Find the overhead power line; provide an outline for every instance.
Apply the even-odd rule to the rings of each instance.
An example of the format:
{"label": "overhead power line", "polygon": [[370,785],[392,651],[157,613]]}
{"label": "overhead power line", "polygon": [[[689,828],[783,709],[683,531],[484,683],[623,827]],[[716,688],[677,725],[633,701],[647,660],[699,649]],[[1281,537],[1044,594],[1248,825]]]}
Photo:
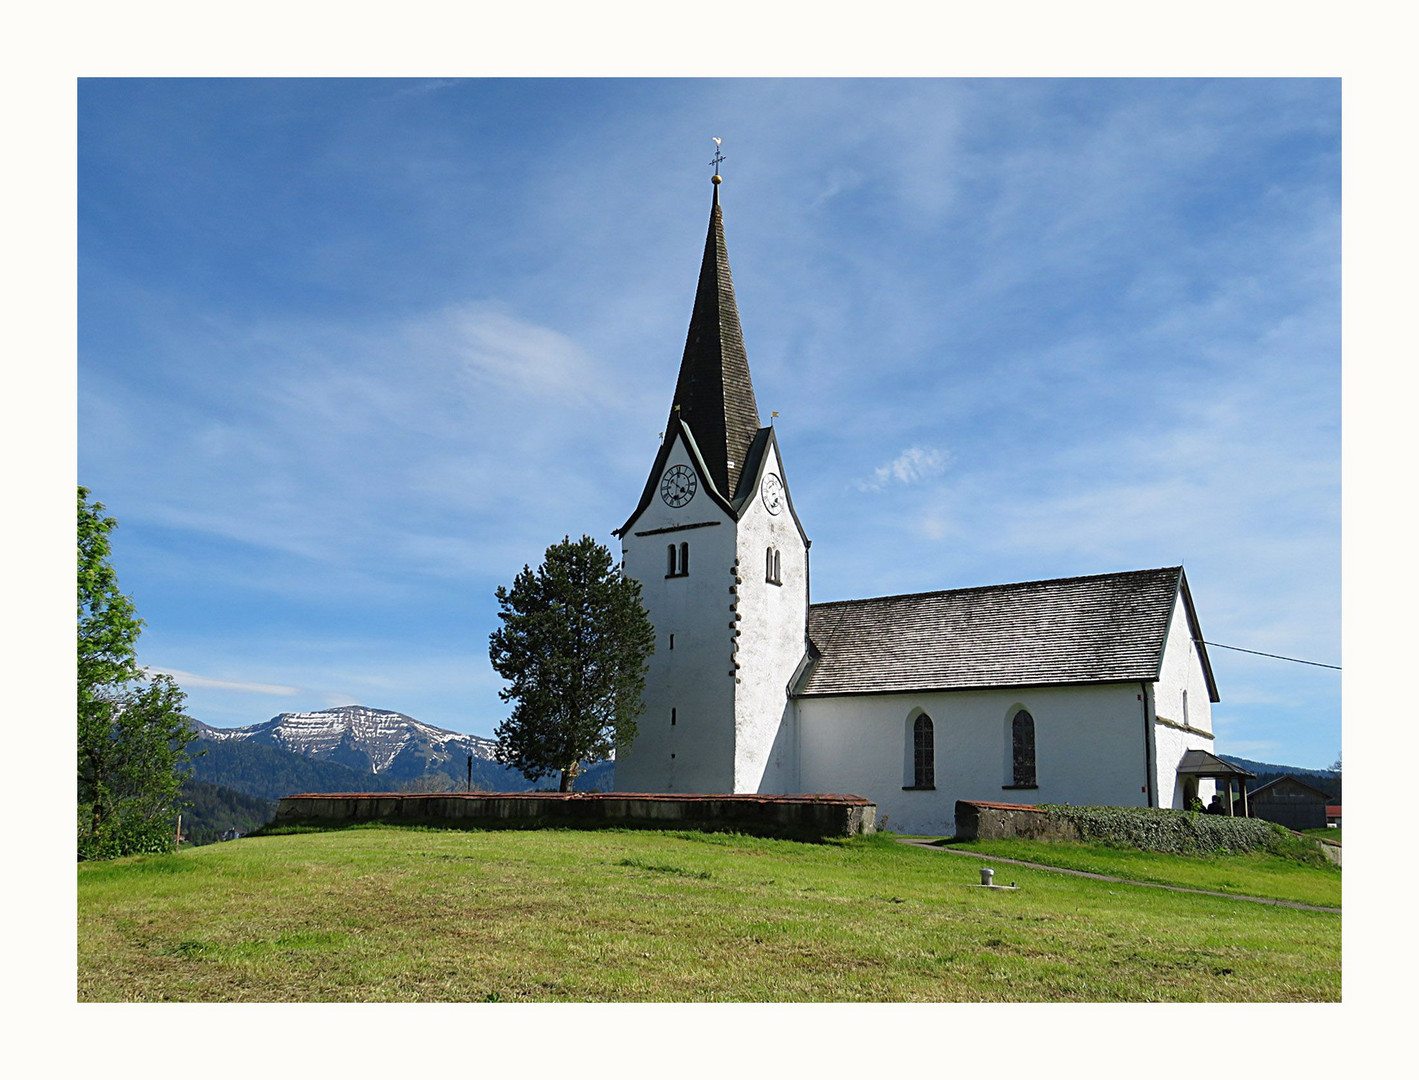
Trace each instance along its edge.
{"label": "overhead power line", "polygon": [[1299,659],[1295,658],[1211,642],[1201,641],[1201,639],[1195,639],[1210,647],[1227,649],[1257,655],[1336,670],[1341,670],[1340,666]]}

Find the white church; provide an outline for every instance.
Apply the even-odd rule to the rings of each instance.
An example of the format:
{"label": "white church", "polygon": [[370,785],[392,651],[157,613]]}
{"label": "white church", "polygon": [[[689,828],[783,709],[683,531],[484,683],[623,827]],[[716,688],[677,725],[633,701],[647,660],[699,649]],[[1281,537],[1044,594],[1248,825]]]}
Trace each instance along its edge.
{"label": "white church", "polygon": [[711,217],[688,334],[665,435],[637,505],[620,530],[624,571],[639,582],[656,635],[637,738],[617,752],[616,788],[628,792],[797,794],[836,793],[866,796],[893,831],[952,834],[956,800],[1184,808],[1193,796],[1208,800],[1218,779],[1239,772],[1212,755],[1211,704],[1220,700],[1185,575],[1175,567],[815,604],[811,601],[809,538],[795,510],[775,430],[760,424],[727,257],[716,174]]}

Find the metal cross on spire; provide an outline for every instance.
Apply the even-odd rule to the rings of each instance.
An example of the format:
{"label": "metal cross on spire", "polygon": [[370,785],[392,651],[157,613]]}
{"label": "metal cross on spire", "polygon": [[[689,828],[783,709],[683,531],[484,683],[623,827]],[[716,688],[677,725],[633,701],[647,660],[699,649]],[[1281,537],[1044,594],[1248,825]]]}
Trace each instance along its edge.
{"label": "metal cross on spire", "polygon": [[710,164],[715,170],[716,180],[718,177],[720,163],[725,159],[720,150],[722,140],[718,137],[712,137],[716,147],[716,152],[715,157]]}

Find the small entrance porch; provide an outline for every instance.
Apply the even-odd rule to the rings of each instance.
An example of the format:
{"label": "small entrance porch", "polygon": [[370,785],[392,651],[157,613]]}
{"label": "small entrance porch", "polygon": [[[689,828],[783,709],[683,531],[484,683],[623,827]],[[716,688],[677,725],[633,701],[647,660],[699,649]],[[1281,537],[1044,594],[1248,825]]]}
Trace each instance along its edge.
{"label": "small entrance porch", "polygon": [[[1228,816],[1237,816],[1236,803],[1240,802],[1240,816],[1250,817],[1246,779],[1255,779],[1256,774],[1231,764],[1204,750],[1192,749],[1184,753],[1177,770],[1178,776],[1185,779],[1185,790],[1196,790],[1196,779],[1207,778],[1226,783],[1226,795],[1223,805]],[[1234,784],[1239,791],[1239,801],[1234,791]]]}

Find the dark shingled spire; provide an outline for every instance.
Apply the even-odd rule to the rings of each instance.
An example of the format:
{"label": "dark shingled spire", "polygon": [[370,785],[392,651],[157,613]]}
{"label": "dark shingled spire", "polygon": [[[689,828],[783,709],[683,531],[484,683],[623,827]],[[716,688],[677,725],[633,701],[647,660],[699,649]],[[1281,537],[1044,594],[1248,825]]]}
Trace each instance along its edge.
{"label": "dark shingled spire", "polygon": [[719,176],[714,177],[714,196],[709,228],[692,315],[672,406],[672,418],[677,407],[680,421],[690,429],[713,481],[725,499],[732,499],[747,457],[759,427],[759,416],[744,346],[725,243],[718,193]]}

